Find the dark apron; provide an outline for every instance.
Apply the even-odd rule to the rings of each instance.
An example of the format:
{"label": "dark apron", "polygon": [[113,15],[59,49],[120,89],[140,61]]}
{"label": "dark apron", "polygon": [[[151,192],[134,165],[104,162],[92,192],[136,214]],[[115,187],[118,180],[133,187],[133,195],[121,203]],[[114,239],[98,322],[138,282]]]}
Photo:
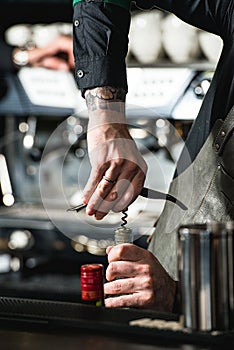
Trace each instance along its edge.
{"label": "dark apron", "polygon": [[178,206],[168,201],[166,203],[163,211],[156,225],[155,231],[152,237],[149,245],[149,249],[157,258],[172,278],[177,279],[177,231],[180,225],[195,223],[204,223],[208,221],[225,222],[234,220],[234,106],[224,120],[218,119],[215,123],[206,141],[195,159],[185,171],[171,182],[169,193],[177,198],[187,206],[188,210],[184,211]]}

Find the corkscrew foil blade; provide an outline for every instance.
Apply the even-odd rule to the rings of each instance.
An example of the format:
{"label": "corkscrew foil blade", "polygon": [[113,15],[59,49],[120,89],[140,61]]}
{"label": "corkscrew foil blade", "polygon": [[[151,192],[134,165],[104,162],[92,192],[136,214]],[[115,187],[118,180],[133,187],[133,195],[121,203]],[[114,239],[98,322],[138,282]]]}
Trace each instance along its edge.
{"label": "corkscrew foil blade", "polygon": [[88,205],[86,204],[82,204],[84,203],[81,204],[67,209],[67,211],[76,211],[77,213],[83,209]]}

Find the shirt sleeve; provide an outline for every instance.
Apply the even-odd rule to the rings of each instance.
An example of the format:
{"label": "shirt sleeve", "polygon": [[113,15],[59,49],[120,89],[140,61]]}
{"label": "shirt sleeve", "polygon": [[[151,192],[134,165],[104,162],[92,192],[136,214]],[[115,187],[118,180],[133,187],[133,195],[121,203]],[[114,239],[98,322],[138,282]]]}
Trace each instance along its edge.
{"label": "shirt sleeve", "polygon": [[97,1],[88,2],[77,2],[74,7],[73,20],[73,41],[75,64],[75,76],[77,84],[83,95],[85,89],[104,86],[110,86],[122,88],[127,92],[127,88],[126,65],[125,60],[128,48],[128,37],[130,22],[130,12],[125,8],[105,2]]}
{"label": "shirt sleeve", "polygon": [[157,7],[169,12],[173,13],[184,21],[190,24],[199,28],[213,33],[219,35],[223,38],[226,34],[226,26],[225,19],[229,6],[233,5],[233,0],[146,0],[136,0],[137,7],[144,9],[148,9],[153,7]]}

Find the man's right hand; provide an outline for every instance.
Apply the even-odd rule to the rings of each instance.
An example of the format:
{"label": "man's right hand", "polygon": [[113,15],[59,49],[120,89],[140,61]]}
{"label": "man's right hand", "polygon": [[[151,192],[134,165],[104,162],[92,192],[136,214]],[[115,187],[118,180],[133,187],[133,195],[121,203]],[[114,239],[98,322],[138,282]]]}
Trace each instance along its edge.
{"label": "man's right hand", "polygon": [[88,149],[92,170],[87,184],[84,190],[83,201],[88,204],[86,211],[88,215],[94,215],[96,219],[100,220],[111,210],[115,212],[119,212],[123,210],[137,198],[143,187],[147,170],[147,166],[128,130],[125,117],[124,109],[125,107],[123,99],[118,98],[121,95],[117,88],[105,87],[103,88],[97,88],[86,92],[86,99],[89,111],[88,144]]}

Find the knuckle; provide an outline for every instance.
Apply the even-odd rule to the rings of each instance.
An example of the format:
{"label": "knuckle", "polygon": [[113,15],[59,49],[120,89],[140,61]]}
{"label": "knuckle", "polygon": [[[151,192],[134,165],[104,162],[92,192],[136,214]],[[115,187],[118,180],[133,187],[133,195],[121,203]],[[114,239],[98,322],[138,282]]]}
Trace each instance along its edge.
{"label": "knuckle", "polygon": [[118,197],[118,193],[116,192],[111,192],[109,196],[109,200],[111,201],[115,201]]}
{"label": "knuckle", "polygon": [[140,307],[147,307],[147,308],[152,306],[153,305],[154,305],[155,300],[155,296],[153,290],[142,290],[141,292],[137,293],[134,294],[134,296],[135,304],[139,306]]}
{"label": "knuckle", "polygon": [[153,290],[153,281],[151,277],[148,276],[146,277],[142,280],[142,285],[145,290]]}
{"label": "knuckle", "polygon": [[122,285],[120,281],[121,280],[116,280],[114,283],[113,281],[113,285],[112,290],[114,294],[119,294],[122,290]]}
{"label": "knuckle", "polygon": [[145,293],[144,294],[142,293],[138,293],[137,295],[137,292],[134,296],[134,304],[138,306],[139,307],[144,307],[148,306],[148,302],[147,298],[148,299]]}
{"label": "knuckle", "polygon": [[127,247],[123,244],[121,244],[117,246],[116,249],[116,253],[118,260],[122,259],[125,254],[126,248]]}
{"label": "knuckle", "polygon": [[113,162],[115,166],[116,167],[120,167],[124,164],[125,160],[122,158],[118,158],[113,161]]}
{"label": "knuckle", "polygon": [[144,299],[142,301],[144,305],[150,305],[154,304],[154,294],[153,292],[149,292],[144,294]]}
{"label": "knuckle", "polygon": [[136,170],[139,168],[138,164],[137,164],[134,162],[129,162],[128,166],[128,170],[132,172],[138,171]]}
{"label": "knuckle", "polygon": [[106,182],[101,182],[98,186],[97,190],[99,195],[100,195],[102,198],[103,194],[104,196],[107,190],[110,186],[110,185],[109,183],[105,181]]}
{"label": "knuckle", "polygon": [[151,277],[152,275],[152,270],[150,265],[146,264],[142,264],[138,266],[139,274],[146,276],[147,276]]}
{"label": "knuckle", "polygon": [[129,278],[128,281],[128,285],[127,286],[128,290],[132,290],[131,291],[135,289],[135,285],[134,280]]}
{"label": "knuckle", "polygon": [[108,182],[104,180],[100,182],[98,186],[98,190],[103,191],[104,191],[108,188],[109,188],[111,184]]}
{"label": "knuckle", "polygon": [[119,297],[119,302],[118,300],[119,307],[124,307],[128,306],[128,302],[127,304],[123,296],[121,297]]}

